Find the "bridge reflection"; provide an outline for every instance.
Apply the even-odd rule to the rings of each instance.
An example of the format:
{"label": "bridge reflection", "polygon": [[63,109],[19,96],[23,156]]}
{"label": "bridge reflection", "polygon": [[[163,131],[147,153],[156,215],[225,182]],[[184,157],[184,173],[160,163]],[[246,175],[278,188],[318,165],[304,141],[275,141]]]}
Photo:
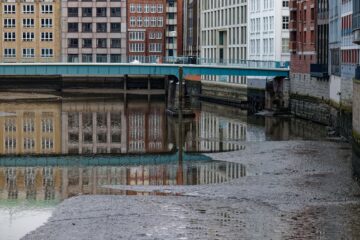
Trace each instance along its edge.
{"label": "bridge reflection", "polygon": [[[145,165],[137,166],[74,166],[70,167],[66,166],[42,167],[0,167],[0,199],[17,199],[38,200],[61,200],[81,194],[134,194],[133,192],[117,191],[102,187],[106,185],[191,185],[219,183],[246,176],[246,170],[244,166],[239,164],[223,162],[202,161],[196,162],[189,162],[182,165],[174,164]],[[182,174],[178,173],[181,168]]]}

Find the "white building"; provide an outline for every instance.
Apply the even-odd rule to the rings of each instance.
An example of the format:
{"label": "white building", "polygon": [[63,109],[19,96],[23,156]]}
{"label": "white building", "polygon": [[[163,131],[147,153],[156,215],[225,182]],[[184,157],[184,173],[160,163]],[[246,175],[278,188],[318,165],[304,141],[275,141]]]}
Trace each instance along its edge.
{"label": "white building", "polygon": [[[247,46],[248,53],[248,60],[267,61],[290,61],[289,44],[289,0],[248,0],[248,48]],[[262,77],[263,81],[258,81],[262,78],[252,78],[248,78],[248,87],[255,88],[265,88],[265,79]]]}
{"label": "white building", "polygon": [[[220,63],[218,62],[223,62],[245,60],[247,59],[247,1],[245,0],[222,1],[216,0],[201,0],[200,3],[200,31],[201,57],[203,61]],[[202,81],[220,81],[239,85],[246,86],[246,77],[230,76],[223,76],[218,77],[212,76],[202,76]]]}

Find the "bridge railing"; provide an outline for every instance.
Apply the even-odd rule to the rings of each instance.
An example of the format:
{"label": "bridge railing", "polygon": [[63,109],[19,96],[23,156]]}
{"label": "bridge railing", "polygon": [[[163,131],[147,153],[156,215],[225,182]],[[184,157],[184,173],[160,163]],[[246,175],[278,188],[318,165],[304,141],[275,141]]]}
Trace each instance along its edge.
{"label": "bridge railing", "polygon": [[[231,66],[235,66],[253,68],[260,68],[265,69],[270,68],[274,69],[283,68],[289,68],[289,62],[273,61],[241,60],[243,59],[224,59],[210,58],[186,57],[167,57],[145,56],[131,56],[114,59],[103,58],[95,59],[82,59],[78,56],[70,55],[68,56],[63,56],[60,61],[56,61],[52,58],[40,58],[40,61],[36,61],[35,58],[25,58],[20,62],[16,62],[15,58],[8,57],[3,60],[4,63],[68,63],[94,63],[92,62],[101,63],[120,63],[143,64],[187,64],[198,65]],[[94,61],[81,61],[83,60],[96,60]]]}

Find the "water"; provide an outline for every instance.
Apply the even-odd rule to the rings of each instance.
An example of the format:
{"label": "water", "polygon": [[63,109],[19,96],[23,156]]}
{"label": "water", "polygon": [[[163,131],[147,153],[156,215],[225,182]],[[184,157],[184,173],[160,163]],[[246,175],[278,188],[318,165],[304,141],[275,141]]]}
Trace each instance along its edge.
{"label": "water", "polygon": [[[50,93],[3,93],[0,102],[0,154],[4,156],[0,157],[0,225],[1,239],[18,239],[45,222],[59,203],[65,199],[82,194],[102,194],[145,195],[154,193],[114,190],[106,189],[104,185],[191,185],[220,183],[251,174],[251,170],[239,164],[214,161],[197,153],[239,150],[245,149],[245,143],[250,141],[291,140],[300,139],[315,140],[327,138],[325,127],[293,118],[265,118],[249,116],[245,110],[202,102],[195,100],[192,107],[193,117],[185,118],[180,122],[178,118],[167,116],[166,112],[167,104],[163,95],[75,95],[54,95]],[[179,145],[182,152],[178,153]]]}

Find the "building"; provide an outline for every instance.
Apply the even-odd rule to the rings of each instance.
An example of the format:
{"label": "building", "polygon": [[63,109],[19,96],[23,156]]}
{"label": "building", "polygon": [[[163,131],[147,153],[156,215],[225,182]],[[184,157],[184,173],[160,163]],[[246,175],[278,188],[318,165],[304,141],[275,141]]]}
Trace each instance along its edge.
{"label": "building", "polygon": [[126,152],[126,125],[124,109],[124,104],[120,102],[71,102],[64,101],[62,105],[62,154],[84,154],[107,153],[122,153]]}
{"label": "building", "polygon": [[126,0],[105,0],[97,1],[87,0],[83,1],[63,0],[61,4],[62,43],[62,61],[67,62],[124,62],[126,59]]}
{"label": "building", "polygon": [[127,45],[127,53],[129,61],[137,60],[141,62],[153,62],[160,61],[165,55],[165,37],[166,1],[164,0],[147,1],[143,0],[127,0],[127,36],[128,40]]}
{"label": "building", "polygon": [[[200,55],[202,63],[226,63],[230,61],[247,60],[247,1],[242,0],[232,1],[200,0],[200,33],[201,53]],[[233,76],[201,76],[203,94],[213,98],[214,94],[221,98],[225,94],[227,99],[232,94],[238,101],[246,99],[247,94],[241,91],[246,91],[247,83],[245,77]]]}
{"label": "building", "polygon": [[360,46],[353,43],[352,27],[353,11],[353,0],[346,1],[342,1],[341,8],[341,58],[341,82],[339,92],[340,97],[338,102],[343,106],[347,106],[351,107],[352,103],[353,84],[353,80],[355,75],[355,70],[358,63],[359,65],[359,52]]}
{"label": "building", "polygon": [[0,154],[61,154],[61,129],[60,116],[61,106],[59,102],[55,102],[45,103],[0,103],[0,112],[8,113],[0,117],[0,125],[4,131],[0,131]]}
{"label": "building", "polygon": [[338,30],[341,29],[342,24],[341,20],[341,0],[329,0],[329,64],[330,86],[330,92],[329,96],[331,101],[340,104],[341,80],[341,48],[342,32]]}
{"label": "building", "polygon": [[[352,130],[353,136],[352,134],[353,140],[353,166],[354,172],[359,178],[360,174],[360,66],[357,66],[355,73],[355,77],[353,83],[352,119],[352,123],[353,127]],[[360,1],[353,1],[353,16],[352,20],[353,26],[352,30],[353,36],[353,42],[360,45]]]}
{"label": "building", "polygon": [[166,27],[165,31],[166,35],[166,56],[169,62],[174,56],[175,58],[183,55],[183,23],[184,19],[183,14],[183,0],[166,0]]}
{"label": "building", "polygon": [[110,153],[114,154],[125,153],[142,153],[169,152],[167,144],[166,132],[165,128],[166,124],[165,103],[152,103],[149,108],[147,101],[125,103],[120,101],[105,101],[101,102],[95,101],[80,102],[64,101],[62,105],[62,154],[99,154]]}
{"label": "building", "polygon": [[309,96],[320,99],[329,99],[328,67],[326,61],[328,40],[327,21],[327,0],[321,0],[317,1],[313,0],[305,1],[290,0],[289,4],[290,10],[290,22],[289,26],[290,34],[290,41],[291,63],[290,77],[291,93],[300,96]]}
{"label": "building", "polygon": [[127,47],[128,59],[130,62],[136,60],[143,62],[162,62],[165,57],[176,57],[182,54],[182,17],[182,0],[157,0],[153,1],[139,0],[127,0],[127,27],[128,42]]}
{"label": "building", "polygon": [[22,1],[18,0],[6,1],[1,2],[0,6],[3,12],[0,17],[2,34],[2,38],[0,42],[0,61],[13,63],[18,62],[58,62],[60,59],[61,48],[60,19],[60,1],[48,0],[50,1],[42,1],[26,0]]}
{"label": "building", "polygon": [[199,32],[200,28],[200,15],[199,11],[200,9],[199,2],[201,1],[195,0],[184,0],[184,24],[183,40],[184,46],[183,50],[185,56],[197,56],[197,58],[200,54],[200,45],[199,47],[200,41],[200,36]]}
{"label": "building", "polygon": [[[248,19],[249,27],[247,28],[248,32],[248,45],[247,49],[248,53],[248,60],[265,61],[273,61],[290,62],[289,44],[289,0],[270,0],[264,1],[250,0],[248,3]],[[249,88],[256,88],[265,89],[265,85],[266,79],[257,77],[259,78],[247,78]]]}

